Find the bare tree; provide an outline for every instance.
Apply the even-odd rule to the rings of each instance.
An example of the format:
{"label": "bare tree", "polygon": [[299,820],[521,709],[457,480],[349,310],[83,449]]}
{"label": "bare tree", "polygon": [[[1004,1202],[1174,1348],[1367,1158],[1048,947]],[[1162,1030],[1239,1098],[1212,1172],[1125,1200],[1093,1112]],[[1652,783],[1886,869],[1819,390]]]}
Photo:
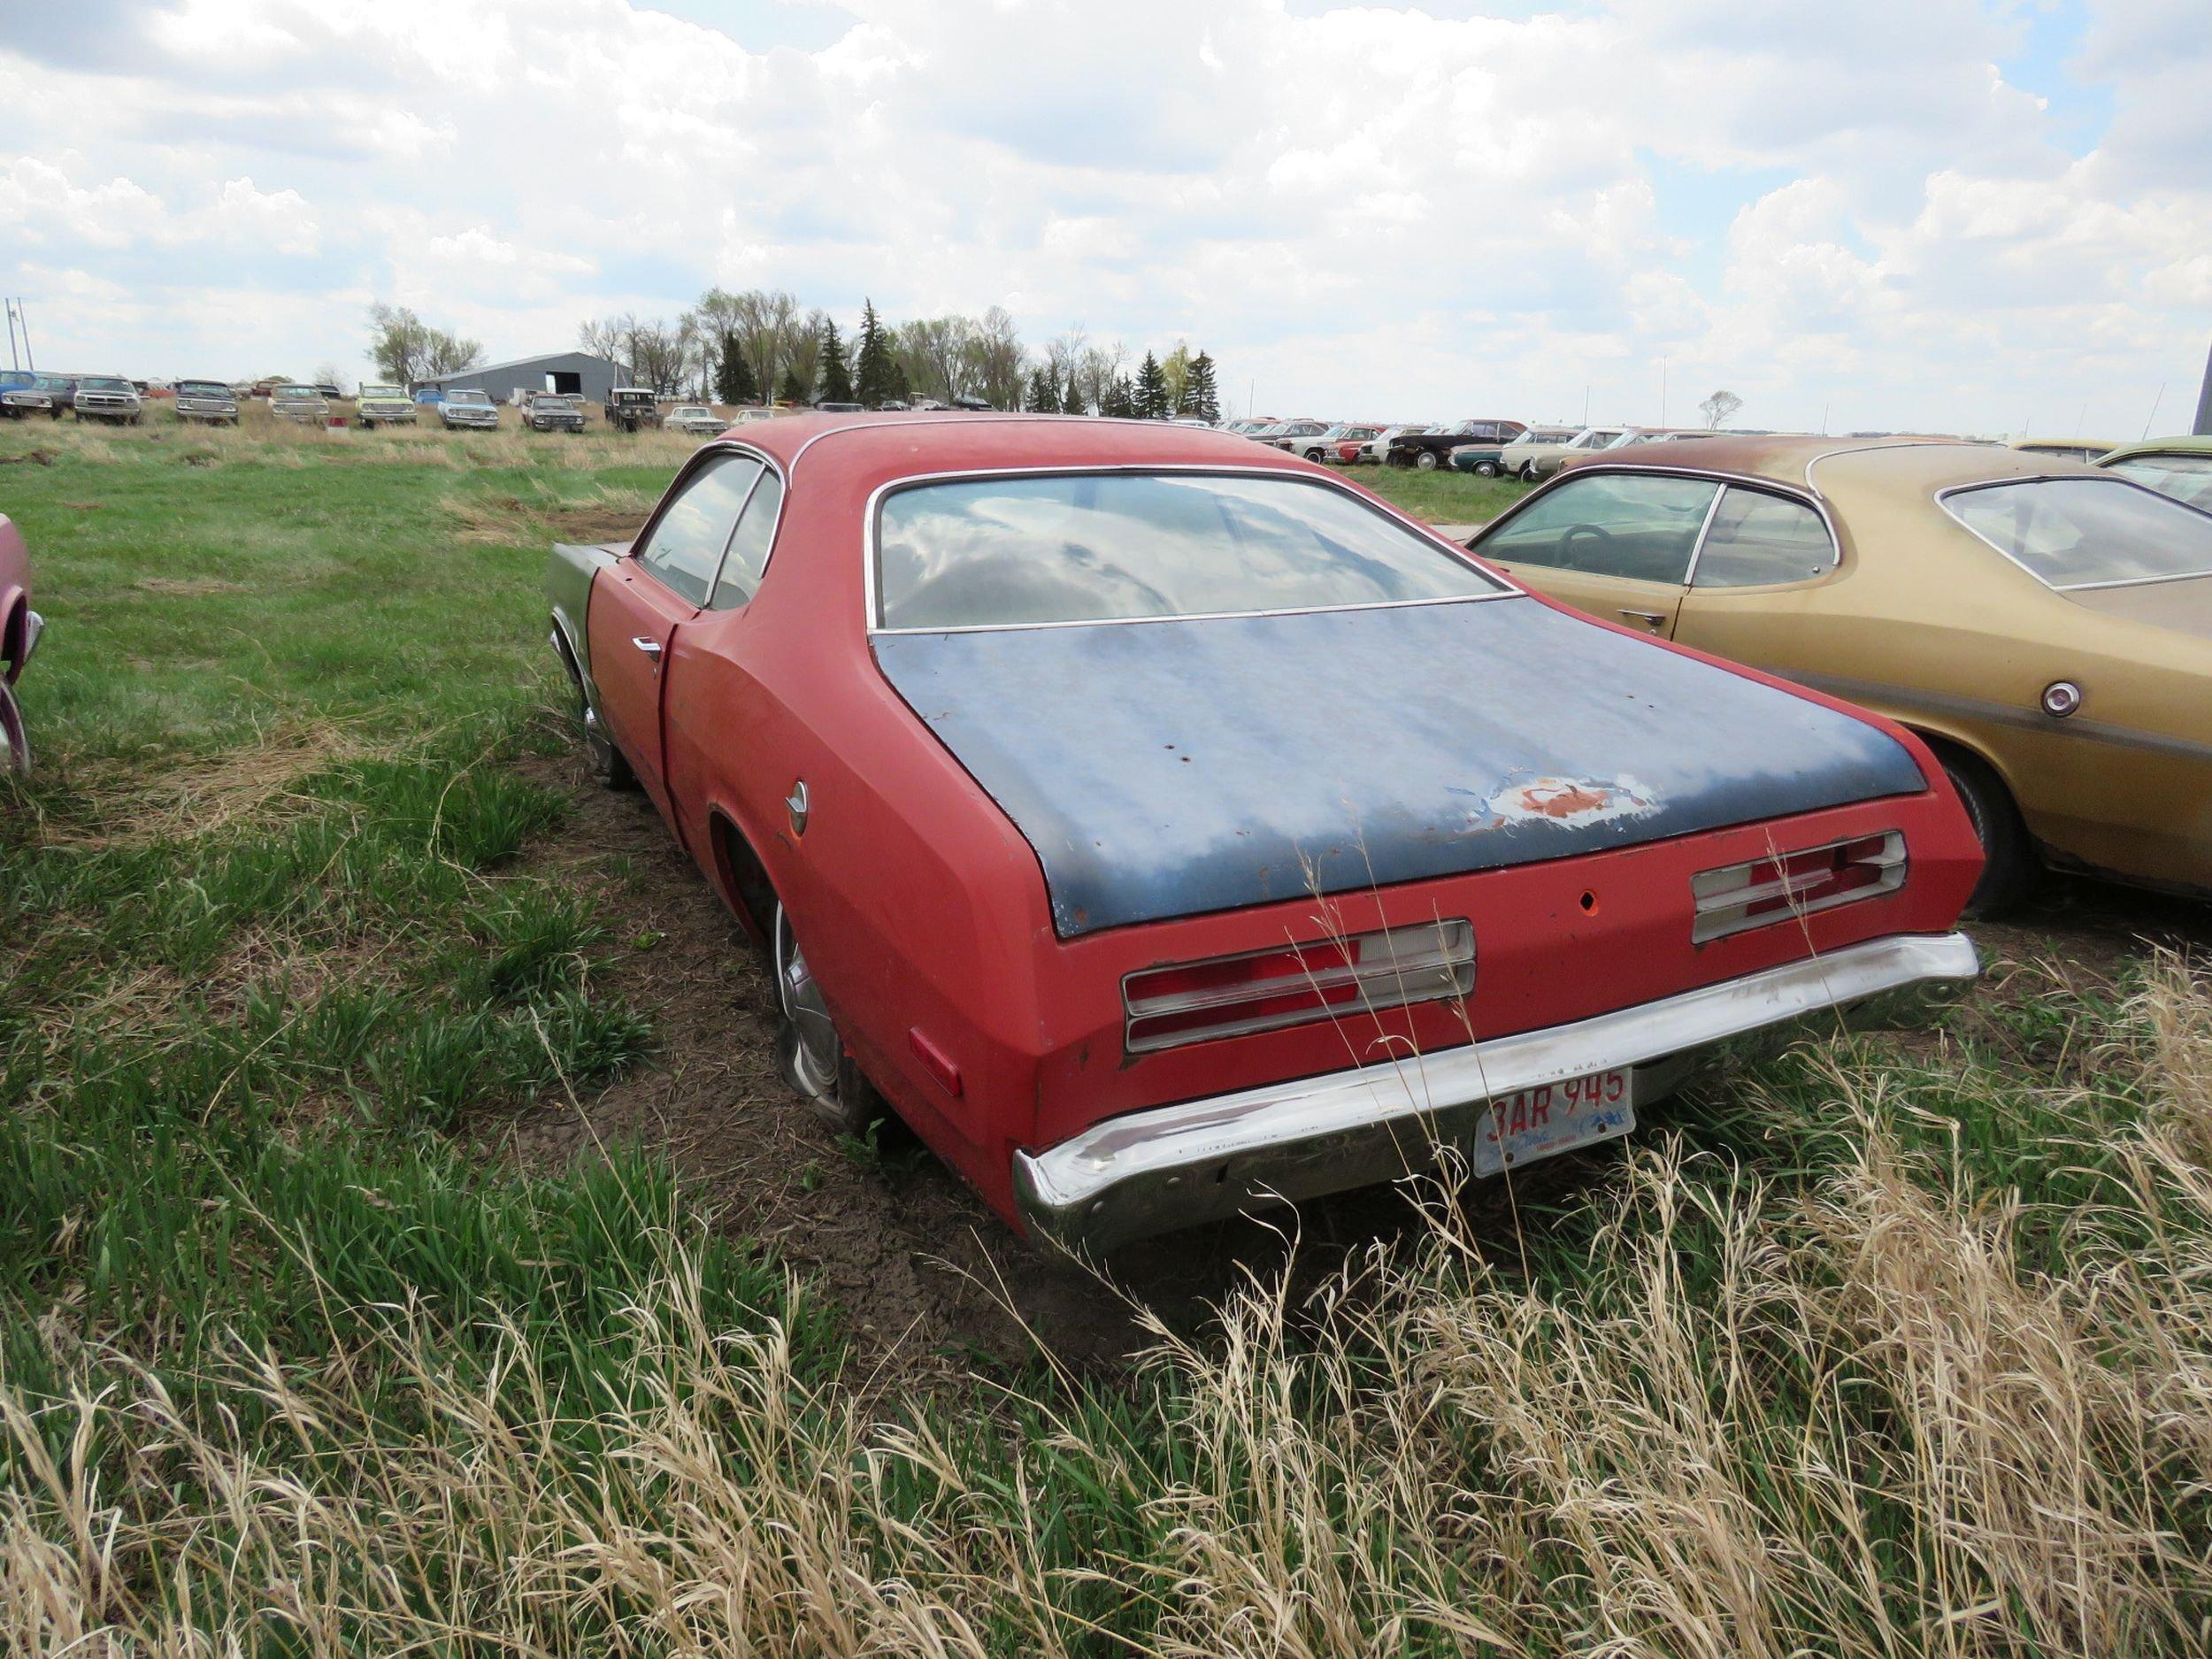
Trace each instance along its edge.
{"label": "bare tree", "polygon": [[1108,345],[1087,347],[1081,353],[1077,380],[1082,401],[1094,412],[1102,409],[1121,377],[1129,355],[1122,342],[1117,341]]}
{"label": "bare tree", "polygon": [[611,359],[627,366],[623,356],[626,344],[627,329],[635,323],[634,317],[588,320],[580,325],[578,333],[578,342],[580,349],[593,355]]}
{"label": "bare tree", "polygon": [[1723,389],[1715,391],[1699,404],[1700,411],[1706,418],[1709,429],[1717,430],[1742,407],[1743,400],[1732,392]]}
{"label": "bare tree", "polygon": [[438,378],[476,366],[483,361],[485,354],[480,342],[434,328],[426,330],[425,365],[427,378]]}
{"label": "bare tree", "polygon": [[995,305],[987,310],[968,337],[964,349],[968,359],[967,388],[999,409],[1014,409],[1021,399],[1025,357],[1013,318],[1001,307]]}

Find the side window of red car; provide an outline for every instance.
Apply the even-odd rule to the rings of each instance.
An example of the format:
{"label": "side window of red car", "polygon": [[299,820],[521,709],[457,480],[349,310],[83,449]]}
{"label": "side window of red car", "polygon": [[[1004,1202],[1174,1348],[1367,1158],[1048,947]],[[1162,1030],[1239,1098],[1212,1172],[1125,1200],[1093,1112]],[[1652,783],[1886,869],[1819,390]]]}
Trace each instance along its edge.
{"label": "side window of red car", "polygon": [[736,531],[730,542],[710,602],[712,609],[733,609],[745,604],[757,590],[769,557],[784,492],[782,479],[772,471],[763,472],[744,507]]}
{"label": "side window of red car", "polygon": [[677,594],[695,605],[704,605],[746,498],[764,468],[754,457],[733,454],[715,457],[690,476],[664,510],[642,544],[634,551],[641,565]]}

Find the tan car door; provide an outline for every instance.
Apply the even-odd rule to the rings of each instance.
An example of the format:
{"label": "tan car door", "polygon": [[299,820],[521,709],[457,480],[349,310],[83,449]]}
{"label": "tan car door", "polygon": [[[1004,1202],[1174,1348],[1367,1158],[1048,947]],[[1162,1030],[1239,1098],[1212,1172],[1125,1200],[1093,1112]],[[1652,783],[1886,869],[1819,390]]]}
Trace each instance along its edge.
{"label": "tan car door", "polygon": [[1812,614],[1822,582],[1838,565],[1838,549],[1825,521],[1811,505],[1785,495],[1731,484],[1720,496],[1694,557],[1674,635],[1678,641],[1729,659],[1787,675],[1824,657],[1804,632],[1818,626]]}
{"label": "tan car door", "polygon": [[1650,472],[1592,472],[1578,473],[1543,492],[1473,543],[1474,551],[1505,566],[1518,580],[1600,619],[1641,629],[1659,637],[1672,637],[1694,551],[1720,490],[1715,480]]}

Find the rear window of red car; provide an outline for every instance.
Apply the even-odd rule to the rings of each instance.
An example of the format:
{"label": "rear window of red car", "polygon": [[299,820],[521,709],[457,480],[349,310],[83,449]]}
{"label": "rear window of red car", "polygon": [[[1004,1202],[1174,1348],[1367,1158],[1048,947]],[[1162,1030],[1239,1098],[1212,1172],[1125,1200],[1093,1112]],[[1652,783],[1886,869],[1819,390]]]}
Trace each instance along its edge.
{"label": "rear window of red car", "polygon": [[1453,551],[1340,488],[1294,479],[1233,474],[1081,473],[958,480],[916,485],[888,495],[880,506],[875,548],[875,626],[896,630],[1014,626],[1302,611],[1492,597],[1512,591]]}

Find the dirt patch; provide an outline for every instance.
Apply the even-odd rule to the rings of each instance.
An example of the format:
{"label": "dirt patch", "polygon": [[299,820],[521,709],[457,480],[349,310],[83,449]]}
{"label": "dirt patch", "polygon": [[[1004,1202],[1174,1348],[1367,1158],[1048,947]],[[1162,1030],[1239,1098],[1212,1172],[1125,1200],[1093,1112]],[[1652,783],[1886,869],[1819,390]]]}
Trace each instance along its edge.
{"label": "dirt patch", "polygon": [[[286,798],[302,779],[339,762],[381,752],[362,736],[355,722],[322,721],[275,727],[261,733],[256,741],[203,757],[181,759],[157,772],[130,764],[83,777],[81,792],[94,808],[84,821],[96,828],[50,818],[42,825],[39,840],[47,845],[127,846],[206,834],[248,818],[273,822],[285,814]],[[301,811],[315,803],[300,801]]]}
{"label": "dirt patch", "polygon": [[633,540],[650,513],[656,498],[646,493],[603,486],[584,499],[565,501],[526,497],[511,493],[460,492],[444,496],[440,507],[459,525],[458,538],[465,542],[492,545],[529,544],[552,541],[585,544]]}
{"label": "dirt patch", "polygon": [[0,465],[32,464],[43,467],[52,465],[58,457],[58,452],[41,448],[34,448],[19,455],[0,456]]}

